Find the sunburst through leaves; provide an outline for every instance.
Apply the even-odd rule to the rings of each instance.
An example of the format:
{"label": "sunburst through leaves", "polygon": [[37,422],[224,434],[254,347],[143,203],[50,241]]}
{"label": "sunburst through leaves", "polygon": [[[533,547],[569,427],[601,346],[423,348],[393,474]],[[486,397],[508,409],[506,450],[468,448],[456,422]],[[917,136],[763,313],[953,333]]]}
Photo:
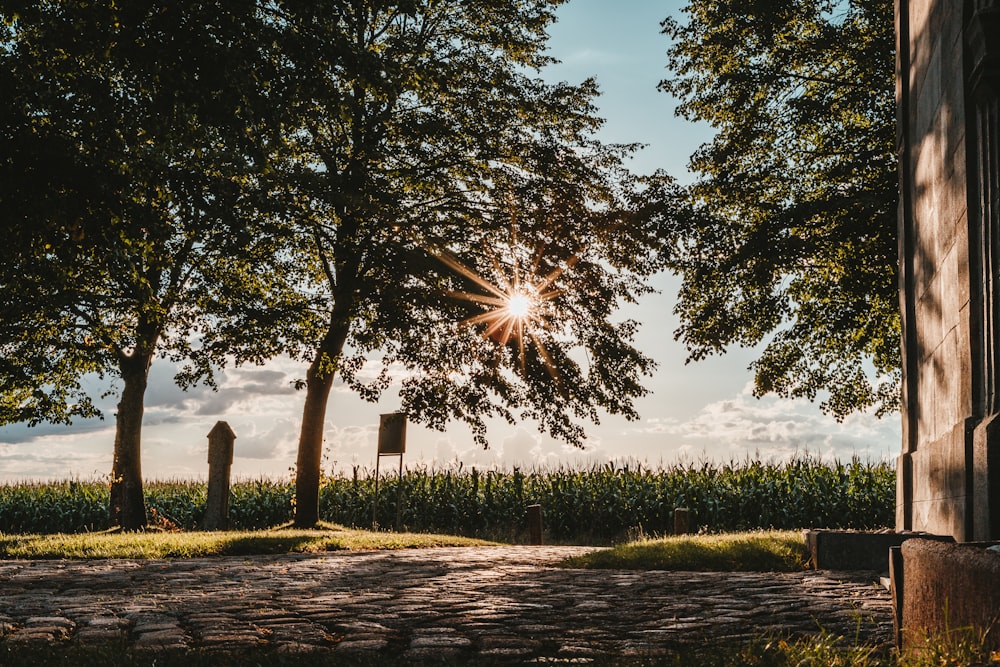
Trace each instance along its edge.
{"label": "sunburst through leaves", "polygon": [[445,251],[435,253],[442,262],[457,273],[467,278],[484,291],[480,293],[457,290],[448,291],[447,296],[487,306],[488,310],[465,319],[461,323],[471,326],[486,325],[483,334],[505,346],[512,341],[517,343],[519,364],[523,374],[526,366],[526,343],[535,346],[553,380],[558,380],[556,370],[540,332],[550,327],[550,319],[556,315],[550,303],[564,292],[555,285],[556,280],[579,260],[576,254],[543,276],[538,275],[545,248],[539,248],[535,253],[530,269],[522,270],[515,261],[506,269],[495,256],[491,257],[496,284]]}

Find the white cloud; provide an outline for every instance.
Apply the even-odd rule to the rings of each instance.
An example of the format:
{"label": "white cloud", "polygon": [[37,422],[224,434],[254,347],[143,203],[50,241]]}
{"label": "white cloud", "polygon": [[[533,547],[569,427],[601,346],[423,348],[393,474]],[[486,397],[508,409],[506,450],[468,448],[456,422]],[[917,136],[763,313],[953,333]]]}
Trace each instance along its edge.
{"label": "white cloud", "polygon": [[748,385],[734,398],[709,403],[689,420],[662,418],[649,420],[634,432],[677,438],[681,443],[677,453],[691,454],[701,448],[702,453],[710,458],[757,456],[767,459],[785,459],[806,453],[831,458],[849,459],[853,456],[880,459],[894,455],[899,441],[899,423],[891,418],[880,420],[869,414],[852,414],[840,423],[821,412],[815,403],[769,396],[757,400]]}
{"label": "white cloud", "polygon": [[[374,465],[377,448],[377,438],[378,424],[374,422],[366,425],[339,425],[328,420],[324,437],[326,458],[329,467],[335,466],[339,469],[345,469],[357,465],[365,466]],[[296,442],[298,436],[296,431]]]}
{"label": "white cloud", "polygon": [[296,450],[298,433],[297,422],[289,418],[278,418],[266,429],[261,428],[262,424],[249,419],[243,419],[233,424],[234,432],[238,433],[234,448],[234,458],[263,459],[275,459],[288,460],[293,457]]}
{"label": "white cloud", "polygon": [[0,443],[0,480],[6,481],[64,479],[69,478],[93,479],[108,475],[111,468],[113,433],[113,424],[110,428],[106,426],[101,429],[95,429],[83,434],[76,431],[40,436],[36,439],[10,444]]}

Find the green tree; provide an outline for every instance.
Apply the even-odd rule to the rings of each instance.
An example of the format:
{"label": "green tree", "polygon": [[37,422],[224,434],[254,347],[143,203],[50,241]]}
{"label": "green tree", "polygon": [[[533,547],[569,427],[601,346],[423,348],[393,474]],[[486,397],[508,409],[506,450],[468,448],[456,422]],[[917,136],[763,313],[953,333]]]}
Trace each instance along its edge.
{"label": "green tree", "polygon": [[[617,303],[647,289],[642,279],[657,267],[659,234],[653,217],[628,216],[641,189],[619,166],[630,147],[602,147],[589,137],[600,124],[593,111],[594,83],[548,85],[533,74],[544,64],[545,30],[561,0],[415,0],[401,4],[372,0],[344,0],[333,10],[306,2],[279,2],[289,39],[284,42],[290,120],[290,173],[294,173],[299,201],[306,204],[299,221],[315,243],[310,261],[326,278],[323,334],[312,340],[296,472],[296,525],[316,523],[325,412],[336,377],[371,401],[389,385],[389,368],[406,369],[402,407],[414,419],[441,429],[451,419],[465,420],[484,443],[485,417],[533,417],[550,432],[578,444],[584,435],[570,417],[597,418],[597,407],[634,416],[631,399],[644,391],[637,380],[653,363],[629,345],[634,323],[612,324],[609,313]],[[505,305],[514,288],[553,277],[529,292],[530,313],[508,318]],[[384,372],[369,382],[360,372],[368,360],[380,361]],[[587,349],[589,368],[569,351]],[[649,191],[669,189],[669,184],[653,183]]]}
{"label": "green tree", "polygon": [[4,360],[0,422],[59,420],[95,414],[83,378],[113,377],[118,397],[110,508],[113,522],[129,530],[146,524],[140,460],[143,404],[149,368],[156,356],[189,362],[179,382],[212,381],[212,371],[233,355],[238,361],[257,360],[272,353],[270,340],[219,335],[220,318],[231,315],[234,293],[253,294],[261,303],[292,290],[275,282],[293,274],[269,241],[280,236],[266,225],[278,218],[261,214],[268,179],[262,110],[272,106],[258,80],[266,75],[269,56],[263,49],[270,26],[254,2],[150,3],[35,3],[16,10],[5,4],[0,12],[4,32],[0,60],[4,89],[0,155],[0,195],[6,238],[0,270],[0,349]]}
{"label": "green tree", "polygon": [[672,41],[668,54],[673,77],[660,86],[681,100],[678,113],[687,119],[709,123],[717,133],[691,157],[691,167],[698,177],[690,189],[695,201],[684,215],[673,215],[674,254],[671,265],[683,278],[676,311],[681,323],[677,333],[695,361],[733,345],[765,347],[753,365],[756,392],[814,399],[826,391],[823,409],[841,418],[851,411],[873,407],[879,415],[897,409],[900,372],[896,261],[897,172],[894,150],[894,45],[892,4],[887,0],[700,0],[685,7],[683,21],[667,19],[662,26]]}

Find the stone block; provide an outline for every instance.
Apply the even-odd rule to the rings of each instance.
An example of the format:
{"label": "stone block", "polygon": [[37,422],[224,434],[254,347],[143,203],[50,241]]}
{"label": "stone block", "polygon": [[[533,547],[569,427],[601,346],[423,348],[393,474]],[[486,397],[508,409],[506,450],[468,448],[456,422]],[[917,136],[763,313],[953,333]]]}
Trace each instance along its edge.
{"label": "stone block", "polygon": [[861,570],[881,572],[889,572],[889,548],[898,547],[904,542],[914,538],[954,541],[950,536],[933,536],[922,533],[900,532],[872,532],[841,530],[807,530],[803,534],[810,554],[810,564],[814,569],[837,570]]}
{"label": "stone block", "polygon": [[925,363],[932,358],[939,347],[944,335],[942,316],[943,312],[940,292],[939,277],[935,276],[916,304],[917,330],[917,343],[919,347],[919,358]]}
{"label": "stone block", "polygon": [[[973,410],[972,379],[972,359],[970,333],[971,329],[970,312],[970,305],[967,299],[960,312],[960,324],[956,343],[959,351],[958,358],[959,365],[958,376],[964,380],[959,383],[959,403],[964,411],[965,415],[972,414]],[[962,255],[966,258],[965,275],[966,282],[968,268],[967,255]]]}
{"label": "stone block", "polygon": [[[945,339],[959,324],[959,315],[962,305],[957,296],[963,289],[960,283],[959,256],[967,254],[967,250],[958,248],[953,243],[944,250],[939,278],[939,291],[937,297],[939,301],[942,314],[942,338]],[[951,227],[950,223],[944,226]]]}
{"label": "stone block", "polygon": [[965,423],[953,427],[949,433],[933,442],[924,444],[911,456],[913,480],[920,482],[915,484],[912,493],[912,529],[937,534],[951,535],[959,540],[968,539],[966,510],[968,502],[967,495],[967,442]]}
{"label": "stone block", "polygon": [[943,99],[943,72],[949,69],[943,63],[942,45],[939,40],[931,39],[911,51],[914,66],[911,70],[914,87],[912,101],[915,105],[915,113],[912,130],[922,137],[933,136],[938,109]]}
{"label": "stone block", "polygon": [[1000,649],[1000,629],[995,627],[1000,603],[1000,553],[987,551],[984,543],[953,544],[921,539],[908,540],[901,546],[903,587],[900,614],[902,648],[907,651],[920,648],[929,637],[940,637],[950,629],[967,628],[975,635],[984,638],[989,649]]}
{"label": "stone block", "polygon": [[918,365],[918,371],[916,380],[917,394],[920,399],[917,415],[910,415],[915,421],[917,432],[917,451],[923,450],[936,440],[934,432],[934,420],[933,399],[936,389],[933,377],[933,360],[923,360]]}

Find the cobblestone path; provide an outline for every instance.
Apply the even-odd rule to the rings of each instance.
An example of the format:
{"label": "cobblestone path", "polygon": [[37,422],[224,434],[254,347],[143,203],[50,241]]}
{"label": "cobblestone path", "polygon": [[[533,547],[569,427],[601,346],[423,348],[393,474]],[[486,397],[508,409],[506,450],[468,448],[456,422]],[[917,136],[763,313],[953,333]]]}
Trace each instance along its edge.
{"label": "cobblestone path", "polygon": [[873,577],[830,572],[778,573],[712,573],[575,570],[552,567],[559,560],[588,550],[581,547],[516,547],[512,546],[141,561],[0,561],[0,636],[4,642],[64,641],[84,643],[119,639],[123,633],[134,646],[157,648],[243,648],[257,646],[284,651],[315,650],[357,654],[383,653],[402,657],[477,656],[518,661],[541,657],[584,658],[605,655],[664,654],[682,643],[746,638],[771,630],[795,634],[828,631],[868,641],[887,642],[892,634],[889,594],[874,584]]}

